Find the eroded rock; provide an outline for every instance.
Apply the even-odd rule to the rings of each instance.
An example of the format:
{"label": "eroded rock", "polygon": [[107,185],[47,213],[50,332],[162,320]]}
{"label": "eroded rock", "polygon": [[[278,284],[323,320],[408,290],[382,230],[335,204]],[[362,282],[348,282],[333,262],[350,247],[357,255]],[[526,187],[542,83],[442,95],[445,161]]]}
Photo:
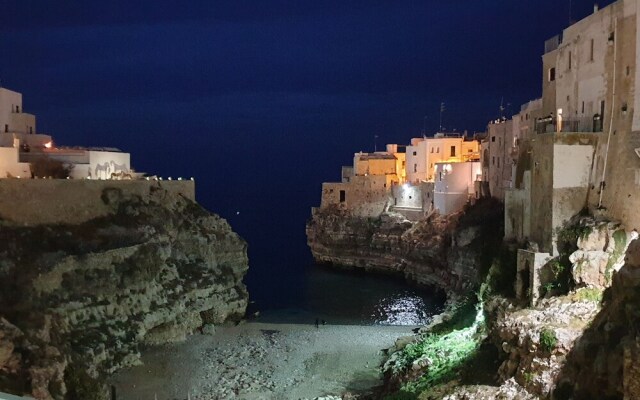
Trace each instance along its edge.
{"label": "eroded rock", "polygon": [[[206,322],[218,323],[243,317],[246,309],[248,295],[242,279],[248,268],[247,245],[230,227],[226,221],[187,199],[151,186],[147,196],[128,196],[119,191],[107,190],[102,199],[114,209],[113,214],[78,225],[54,225],[26,227],[4,222],[0,234],[0,314],[6,318],[0,319],[0,390],[29,393],[38,399],[63,398],[68,391],[89,387],[104,374],[139,361],[139,344],[159,344],[183,339]],[[69,365],[77,365],[82,374],[69,374]],[[4,384],[12,380],[16,385]]]}

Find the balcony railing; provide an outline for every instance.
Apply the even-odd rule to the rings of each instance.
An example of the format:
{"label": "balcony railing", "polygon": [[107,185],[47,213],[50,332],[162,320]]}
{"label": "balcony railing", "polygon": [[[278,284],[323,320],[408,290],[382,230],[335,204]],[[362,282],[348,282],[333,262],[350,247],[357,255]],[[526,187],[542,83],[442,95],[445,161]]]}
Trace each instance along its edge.
{"label": "balcony railing", "polygon": [[538,134],[561,132],[584,132],[586,133],[603,132],[603,122],[601,116],[597,114],[591,118],[569,119],[561,119],[549,117],[538,119],[535,124],[535,129]]}

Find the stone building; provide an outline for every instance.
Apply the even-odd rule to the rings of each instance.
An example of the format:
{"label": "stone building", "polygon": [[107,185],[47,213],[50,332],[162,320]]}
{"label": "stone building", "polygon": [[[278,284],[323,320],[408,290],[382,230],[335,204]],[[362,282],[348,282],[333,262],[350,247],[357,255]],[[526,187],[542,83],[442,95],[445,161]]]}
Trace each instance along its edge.
{"label": "stone building", "polygon": [[529,240],[538,244],[538,252],[521,250],[518,259],[519,278],[527,274],[527,282],[534,282],[541,264],[557,254],[555,232],[570,218],[586,208],[608,219],[620,221],[628,232],[640,228],[640,114],[633,113],[640,105],[640,97],[636,96],[640,82],[637,59],[640,55],[640,2],[636,0],[620,0],[603,9],[594,8],[594,13],[567,28],[559,35],[547,41],[542,59],[542,99],[533,109],[534,120],[533,133],[528,126],[528,134],[518,138],[518,155],[513,176],[513,189],[507,190],[505,197],[505,238],[521,241]]}
{"label": "stone building", "polygon": [[483,168],[483,177],[484,181],[488,182],[490,195],[504,202],[504,191],[512,187],[512,168],[513,164],[512,153],[514,138],[514,125],[513,120],[499,119],[490,123],[487,128],[487,135],[482,144]]}
{"label": "stone building", "polygon": [[342,178],[340,183],[328,182],[322,184],[321,209],[336,206],[360,216],[371,217],[377,216],[388,209],[393,203],[392,188],[402,184],[404,180],[404,153],[400,152],[398,145],[390,144],[385,152],[364,153],[360,152],[354,154],[353,166],[342,166]]}

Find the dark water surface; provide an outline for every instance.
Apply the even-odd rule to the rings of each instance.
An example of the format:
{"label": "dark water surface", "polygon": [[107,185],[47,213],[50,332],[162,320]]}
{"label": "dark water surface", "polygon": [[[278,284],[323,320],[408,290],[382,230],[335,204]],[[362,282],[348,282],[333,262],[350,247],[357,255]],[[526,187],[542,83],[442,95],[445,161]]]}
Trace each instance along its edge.
{"label": "dark water surface", "polygon": [[331,324],[386,325],[419,325],[428,323],[432,316],[442,311],[444,300],[442,295],[430,290],[413,287],[400,278],[382,275],[375,275],[362,272],[340,271],[325,266],[312,265],[289,271],[284,277],[275,273],[271,276],[265,275],[259,280],[247,279],[251,302],[248,313],[259,311],[258,321],[273,323],[292,323],[313,324],[317,318]]}

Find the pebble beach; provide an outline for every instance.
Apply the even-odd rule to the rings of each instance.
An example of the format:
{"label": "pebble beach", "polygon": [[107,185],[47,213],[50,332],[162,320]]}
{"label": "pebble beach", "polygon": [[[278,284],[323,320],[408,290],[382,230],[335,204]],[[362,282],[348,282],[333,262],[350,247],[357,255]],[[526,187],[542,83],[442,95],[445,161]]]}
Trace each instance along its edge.
{"label": "pebble beach", "polygon": [[214,332],[192,335],[184,342],[146,349],[142,357],[143,365],[122,370],[112,377],[110,383],[116,387],[118,400],[156,399],[161,400],[188,399],[198,400],[247,399],[312,399],[325,396],[338,396],[348,393],[358,393],[379,385],[381,381],[378,367],[382,357],[381,349],[390,347],[398,337],[411,334],[412,326],[320,325],[317,329],[314,325],[246,322],[239,325],[217,327]]}

